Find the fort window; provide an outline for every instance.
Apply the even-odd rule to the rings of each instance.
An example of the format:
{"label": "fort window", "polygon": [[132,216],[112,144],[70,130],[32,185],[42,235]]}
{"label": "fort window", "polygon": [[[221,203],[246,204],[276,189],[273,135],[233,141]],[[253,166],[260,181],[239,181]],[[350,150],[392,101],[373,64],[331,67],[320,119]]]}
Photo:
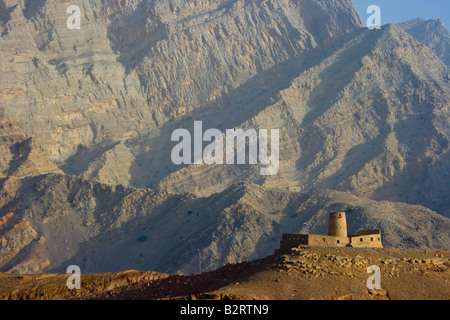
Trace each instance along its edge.
{"label": "fort window", "polygon": [[371,241],[373,241],[373,237],[371,237]]}
{"label": "fort window", "polygon": [[340,240],[337,240],[338,245],[340,242]]}
{"label": "fort window", "polygon": [[380,237],[378,237],[378,241],[380,241]]}
{"label": "fort window", "polygon": [[325,237],[324,239],[323,237],[323,241],[326,241]]}
{"label": "fort window", "polygon": [[360,242],[364,241],[363,240],[363,238],[360,238]]}

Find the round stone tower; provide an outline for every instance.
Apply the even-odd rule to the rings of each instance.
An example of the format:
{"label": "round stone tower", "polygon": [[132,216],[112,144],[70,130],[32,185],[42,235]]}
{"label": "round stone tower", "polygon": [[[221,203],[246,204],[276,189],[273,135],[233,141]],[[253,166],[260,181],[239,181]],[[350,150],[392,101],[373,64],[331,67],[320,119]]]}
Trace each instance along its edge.
{"label": "round stone tower", "polygon": [[329,218],[329,235],[332,236],[347,237],[347,228],[345,212],[331,212]]}

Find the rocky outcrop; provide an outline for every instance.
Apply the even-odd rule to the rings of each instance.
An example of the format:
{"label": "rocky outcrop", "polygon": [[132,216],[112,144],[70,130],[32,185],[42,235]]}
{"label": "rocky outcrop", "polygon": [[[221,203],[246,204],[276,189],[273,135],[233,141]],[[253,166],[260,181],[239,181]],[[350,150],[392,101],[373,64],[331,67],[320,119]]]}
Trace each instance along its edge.
{"label": "rocky outcrop", "polygon": [[13,120],[9,117],[4,109],[0,109],[0,140],[1,138],[0,149],[1,153],[0,158],[0,179],[7,178],[20,178],[40,175],[48,173],[63,173],[54,162],[50,161],[46,156],[43,151],[33,138],[28,138],[16,121]]}

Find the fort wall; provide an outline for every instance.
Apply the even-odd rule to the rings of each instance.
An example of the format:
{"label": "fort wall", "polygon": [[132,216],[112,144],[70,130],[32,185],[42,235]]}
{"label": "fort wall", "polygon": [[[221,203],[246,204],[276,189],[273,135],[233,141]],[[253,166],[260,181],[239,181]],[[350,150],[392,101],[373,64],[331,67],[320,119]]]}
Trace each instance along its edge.
{"label": "fort wall", "polygon": [[338,236],[320,235],[316,235],[310,234],[312,235],[308,235],[308,245],[313,246],[332,246],[343,247],[349,244],[349,238],[345,236]]}
{"label": "fort wall", "polygon": [[376,233],[372,234],[368,233],[369,234],[363,234],[365,235],[360,234],[356,236],[350,236],[349,239],[349,244],[353,247],[365,247],[382,248],[381,237],[381,233]]}

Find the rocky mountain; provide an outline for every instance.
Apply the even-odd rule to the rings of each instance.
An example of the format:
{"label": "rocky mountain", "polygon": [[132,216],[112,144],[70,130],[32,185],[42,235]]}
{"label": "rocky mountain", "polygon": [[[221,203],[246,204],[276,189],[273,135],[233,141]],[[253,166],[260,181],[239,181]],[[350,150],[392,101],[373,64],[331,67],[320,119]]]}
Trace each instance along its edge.
{"label": "rocky mountain", "polygon": [[84,0],[78,2],[83,17],[79,31],[67,29],[67,5],[56,0],[1,0],[2,61],[0,90],[3,103],[14,110],[14,116],[29,136],[35,137],[51,160],[63,161],[78,151],[78,146],[92,147],[102,145],[110,150],[116,142],[138,137],[153,131],[168,121],[202,108],[222,106],[224,101],[239,92],[244,84],[251,80],[260,86],[265,83],[267,87],[276,77],[269,79],[262,72],[277,68],[279,79],[282,75],[281,66],[291,64],[291,60],[305,61],[314,54],[316,48],[330,46],[348,32],[360,27],[359,17],[349,1],[333,1],[333,6],[327,6],[325,0],[303,1],[242,1],[218,0],[202,1],[192,4],[182,0],[169,1],[143,0],[120,1]]}
{"label": "rocky mountain", "polygon": [[424,20],[420,18],[397,24],[416,39],[428,47],[448,66],[450,66],[450,33],[445,27],[443,21],[439,19]]}
{"label": "rocky mountain", "polygon": [[[260,0],[207,0],[192,2],[180,0],[76,1],[82,13],[80,29],[67,29],[67,4],[54,0],[0,0],[0,151],[0,271],[24,273],[45,271],[62,272],[70,264],[77,264],[86,272],[115,271],[127,269],[142,269],[166,272],[196,272],[199,254],[207,271],[231,262],[261,258],[276,250],[283,232],[325,232],[329,210],[347,210],[350,230],[381,227],[386,247],[450,249],[450,164],[449,71],[445,58],[448,38],[440,23],[413,21],[400,26],[388,25],[379,30],[365,30],[350,0]],[[181,127],[193,132],[194,121],[202,121],[204,129],[280,129],[279,170],[275,176],[261,176],[260,165],[176,165],[171,161],[172,133]]]}
{"label": "rocky mountain", "polygon": [[160,185],[174,191],[193,190],[205,195],[216,192],[226,184],[238,179],[243,179],[271,187],[281,187],[307,189],[312,188],[327,188],[353,192],[357,195],[374,199],[401,201],[413,204],[421,204],[449,216],[449,149],[449,113],[448,104],[450,93],[448,68],[426,47],[416,41],[401,29],[390,24],[379,31],[361,30],[351,35],[344,43],[329,50],[323,59],[317,59],[313,65],[289,82],[287,86],[262,103],[266,107],[252,115],[239,126],[265,128],[280,128],[280,169],[277,175],[262,178],[254,167],[235,169],[222,166],[193,166],[176,171],[163,179]]}
{"label": "rocky mountain", "polygon": [[203,271],[216,269],[227,263],[256,259],[270,255],[279,247],[282,233],[305,233],[326,234],[328,229],[328,213],[337,210],[347,211],[348,232],[355,235],[359,229],[383,229],[382,239],[384,247],[409,248],[429,248],[450,249],[450,241],[448,234],[450,223],[449,219],[421,206],[414,206],[396,202],[376,201],[357,197],[349,193],[327,190],[304,193],[277,189],[266,189],[255,184],[237,183],[220,193],[201,198],[191,194],[180,195],[141,189],[109,186],[63,175],[51,174],[25,179],[13,190],[18,200],[10,202],[3,210],[8,213],[2,219],[0,227],[2,247],[0,251],[0,272],[14,272],[25,273],[46,271],[55,272],[65,272],[66,267],[73,264],[80,266],[84,273],[119,271],[128,269],[162,271],[169,273],[190,273],[199,271],[199,254]]}

